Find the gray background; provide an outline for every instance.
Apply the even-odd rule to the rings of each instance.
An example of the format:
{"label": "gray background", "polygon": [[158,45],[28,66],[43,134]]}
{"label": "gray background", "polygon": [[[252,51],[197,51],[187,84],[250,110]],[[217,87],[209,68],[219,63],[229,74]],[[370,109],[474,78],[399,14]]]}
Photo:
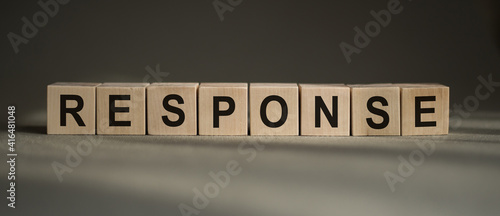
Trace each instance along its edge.
{"label": "gray background", "polygon": [[[476,76],[493,74],[493,80],[499,80],[500,61],[498,49],[498,3],[494,1],[471,1],[467,0],[441,1],[417,0],[411,2],[402,0],[403,12],[393,16],[390,25],[383,29],[359,55],[353,55],[351,64],[347,63],[338,45],[343,41],[352,44],[355,25],[363,28],[367,22],[373,20],[369,12],[387,8],[387,0],[367,1],[244,1],[231,12],[226,12],[224,22],[220,21],[211,1],[199,1],[73,1],[60,7],[58,13],[26,44],[21,44],[16,55],[6,36],[10,31],[20,35],[22,24],[21,17],[25,16],[30,19],[40,8],[35,1],[7,1],[0,9],[3,39],[0,43],[2,55],[2,70],[0,80],[1,96],[0,107],[5,107],[9,104],[17,104],[19,125],[45,125],[46,85],[57,81],[95,82],[142,82],[148,74],[144,67],[159,64],[162,72],[171,73],[160,81],[280,82],[292,82],[311,83],[323,82],[344,83],[433,82],[442,83],[451,87],[451,103],[461,103],[466,96],[473,95],[478,83]],[[479,110],[497,110],[500,104],[499,94],[493,94],[491,99],[481,102]],[[160,80],[148,79],[153,82]]]}
{"label": "gray background", "polygon": [[[207,173],[223,170],[229,160],[241,162],[242,170],[199,215],[287,215],[494,215],[499,213],[500,187],[500,135],[499,92],[494,92],[488,100],[480,101],[479,110],[462,119],[460,126],[451,127],[449,136],[338,137],[170,136],[97,136],[47,135],[45,130],[46,112],[46,85],[62,81],[93,82],[142,82],[148,74],[144,67],[160,65],[161,71],[171,73],[161,81],[177,81],[342,83],[435,82],[449,85],[451,89],[451,104],[461,104],[467,96],[472,95],[479,84],[477,77],[492,75],[494,80],[500,80],[498,2],[494,1],[451,0],[447,1],[414,0],[410,3],[403,1],[403,12],[392,17],[392,22],[348,65],[339,48],[340,41],[352,43],[355,26],[362,26],[373,19],[368,11],[385,9],[387,1],[244,1],[220,21],[210,1],[180,1],[74,1],[60,7],[58,14],[15,54],[6,36],[1,43],[0,109],[6,109],[7,104],[17,104],[17,210],[7,209],[5,200],[0,208],[0,215],[180,215],[178,204],[183,203],[191,205],[194,187],[200,189],[212,180]],[[400,160],[419,150],[418,142],[433,142],[436,148],[392,193],[383,175],[388,171],[397,173]],[[23,16],[31,17],[39,8],[36,1],[7,1],[1,8],[2,35],[21,32]],[[79,143],[90,139],[102,139],[71,173],[64,173],[64,182],[59,182],[51,165],[55,162],[65,163],[69,148],[76,149]],[[238,153],[238,144],[256,143],[266,146],[252,162],[245,162],[247,156]],[[7,159],[2,155],[0,163],[0,189],[6,191]],[[5,155],[7,150],[5,127],[0,128],[0,154]],[[0,118],[0,125],[5,125],[5,118]]]}

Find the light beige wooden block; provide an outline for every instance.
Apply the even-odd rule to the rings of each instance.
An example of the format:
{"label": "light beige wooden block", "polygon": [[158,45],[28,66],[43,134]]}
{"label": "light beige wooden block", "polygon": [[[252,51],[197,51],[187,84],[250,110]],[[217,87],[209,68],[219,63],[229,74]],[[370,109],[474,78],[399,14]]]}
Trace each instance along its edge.
{"label": "light beige wooden block", "polygon": [[299,135],[299,98],[298,85],[294,83],[250,83],[250,135]]}
{"label": "light beige wooden block", "polygon": [[439,84],[397,84],[401,89],[401,128],[402,135],[433,135],[448,134],[449,122],[449,87]]}
{"label": "light beige wooden block", "polygon": [[199,87],[199,106],[198,113],[199,121],[198,126],[200,135],[248,135],[248,83],[201,83]]}
{"label": "light beige wooden block", "polygon": [[366,85],[349,85],[351,88],[351,132],[353,136],[393,135],[400,135],[400,91],[399,87],[389,84],[370,84]]}
{"label": "light beige wooden block", "polygon": [[104,83],[97,87],[97,134],[126,135],[145,135],[146,131],[146,108],[146,87],[150,84],[146,83]]}
{"label": "light beige wooden block", "polygon": [[95,122],[96,100],[96,87],[101,83],[71,83],[59,82],[47,86],[47,134],[95,134],[96,128]]}
{"label": "light beige wooden block", "polygon": [[153,83],[147,87],[147,114],[148,122],[147,133],[153,135],[197,135],[197,99],[198,83]]}
{"label": "light beige wooden block", "polygon": [[300,94],[300,113],[301,111],[300,120],[300,135],[331,136],[350,136],[350,88],[343,84],[299,84]]}

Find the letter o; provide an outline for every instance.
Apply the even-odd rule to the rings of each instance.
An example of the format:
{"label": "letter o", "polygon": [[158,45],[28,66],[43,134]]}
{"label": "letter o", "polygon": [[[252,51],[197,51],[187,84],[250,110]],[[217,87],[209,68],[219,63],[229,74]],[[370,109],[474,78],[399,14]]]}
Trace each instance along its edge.
{"label": "letter o", "polygon": [[[41,27],[45,26],[48,22],[48,18],[47,14],[43,11],[37,11],[33,16],[33,22],[36,26]],[[41,23],[40,21],[40,17],[41,17],[43,21]]]}
{"label": "letter o", "polygon": [[[207,197],[211,198],[215,198],[219,193],[219,189],[218,184],[217,186],[214,182],[210,182],[206,184],[204,188],[204,193]],[[210,192],[210,188],[212,188],[213,189],[213,193]]]}
{"label": "letter o", "polygon": [[[88,141],[84,140],[80,142],[79,142],[76,148],[77,152],[81,155],[83,156],[87,156],[91,154],[92,150],[92,144]],[[86,146],[86,150],[85,152],[82,148],[82,146]]]}
{"label": "letter o", "polygon": [[[272,95],[267,97],[263,100],[263,101],[260,108],[260,113],[262,122],[267,126],[272,128],[276,128],[282,126],[286,121],[288,114],[288,109],[287,105],[285,101],[282,97],[276,95]],[[281,116],[279,120],[275,122],[271,122],[267,117],[267,105],[272,101],[277,101],[280,105],[282,109]]]}
{"label": "letter o", "polygon": [[[477,110],[479,106],[479,102],[477,98],[473,96],[469,96],[464,99],[464,106],[467,111],[471,112]],[[471,104],[472,101],[472,106]]]}
{"label": "letter o", "polygon": [[[374,37],[378,35],[380,33],[381,29],[380,24],[375,21],[371,21],[366,24],[365,29],[366,34],[370,36],[370,37]],[[372,27],[376,29],[375,30],[374,32],[371,31]]]}
{"label": "letter o", "polygon": [[[413,166],[419,166],[423,164],[425,159],[425,157],[422,151],[419,150],[415,150],[410,153],[409,158],[410,161]],[[414,158],[416,157],[414,156],[418,156],[418,160]]]}

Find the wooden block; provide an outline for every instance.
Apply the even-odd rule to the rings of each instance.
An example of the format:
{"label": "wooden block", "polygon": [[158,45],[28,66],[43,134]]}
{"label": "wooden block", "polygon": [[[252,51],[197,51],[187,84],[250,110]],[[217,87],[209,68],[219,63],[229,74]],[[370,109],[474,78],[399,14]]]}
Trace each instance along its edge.
{"label": "wooden block", "polygon": [[146,83],[105,83],[97,87],[97,134],[128,135],[145,135],[146,131],[146,108],[146,87],[150,84]]}
{"label": "wooden block", "polygon": [[47,86],[47,134],[95,134],[96,128],[95,122],[96,100],[96,87],[101,83],[69,83],[59,82]]}
{"label": "wooden block", "polygon": [[148,129],[147,127],[148,134],[155,135],[197,135],[197,99],[198,83],[153,83],[147,87],[147,107]]}
{"label": "wooden block", "polygon": [[399,87],[389,84],[370,84],[368,85],[349,85],[351,88],[351,124],[352,126],[351,131],[353,136],[358,136],[389,135],[400,135],[400,91]]}
{"label": "wooden block", "polygon": [[248,83],[201,83],[199,89],[199,107],[198,111],[199,117],[199,135],[248,135]]}
{"label": "wooden block", "polygon": [[401,113],[402,135],[433,135],[448,134],[449,122],[449,87],[438,84],[397,84],[401,89]]}
{"label": "wooden block", "polygon": [[336,136],[334,135],[346,136],[350,136],[350,88],[343,84],[299,84],[300,92],[300,110],[301,114],[300,129],[301,127],[300,134],[303,135],[328,136]]}
{"label": "wooden block", "polygon": [[298,85],[294,83],[250,83],[250,135],[299,135],[299,100]]}

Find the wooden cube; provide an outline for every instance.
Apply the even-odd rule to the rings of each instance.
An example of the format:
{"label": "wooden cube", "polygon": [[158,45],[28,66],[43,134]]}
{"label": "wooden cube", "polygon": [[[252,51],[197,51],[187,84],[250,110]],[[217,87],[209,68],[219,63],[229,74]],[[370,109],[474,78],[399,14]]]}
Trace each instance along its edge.
{"label": "wooden cube", "polygon": [[201,83],[199,89],[199,107],[198,111],[199,117],[199,122],[198,126],[200,135],[248,135],[248,83]]}
{"label": "wooden cube", "polygon": [[250,135],[299,135],[299,98],[298,85],[294,83],[250,83]]}
{"label": "wooden cube", "polygon": [[101,83],[76,83],[58,82],[47,86],[47,134],[95,134],[96,128],[95,120],[96,102],[96,87]]}
{"label": "wooden cube", "polygon": [[124,135],[145,135],[146,131],[146,108],[146,87],[150,84],[146,83],[105,83],[97,87],[97,134]]}
{"label": "wooden cube", "polygon": [[401,89],[401,121],[402,135],[433,135],[448,134],[449,122],[449,87],[439,84],[397,84]]}
{"label": "wooden cube", "polygon": [[351,131],[353,136],[357,136],[392,135],[400,135],[400,91],[399,87],[389,84],[369,84],[367,85],[349,85],[351,88],[351,124],[352,126]]}
{"label": "wooden cube", "polygon": [[147,130],[149,135],[197,135],[197,99],[198,83],[153,83],[147,87],[147,123],[148,127]]}
{"label": "wooden cube", "polygon": [[299,84],[300,94],[300,114],[300,135],[329,136],[350,136],[350,88],[343,84]]}

